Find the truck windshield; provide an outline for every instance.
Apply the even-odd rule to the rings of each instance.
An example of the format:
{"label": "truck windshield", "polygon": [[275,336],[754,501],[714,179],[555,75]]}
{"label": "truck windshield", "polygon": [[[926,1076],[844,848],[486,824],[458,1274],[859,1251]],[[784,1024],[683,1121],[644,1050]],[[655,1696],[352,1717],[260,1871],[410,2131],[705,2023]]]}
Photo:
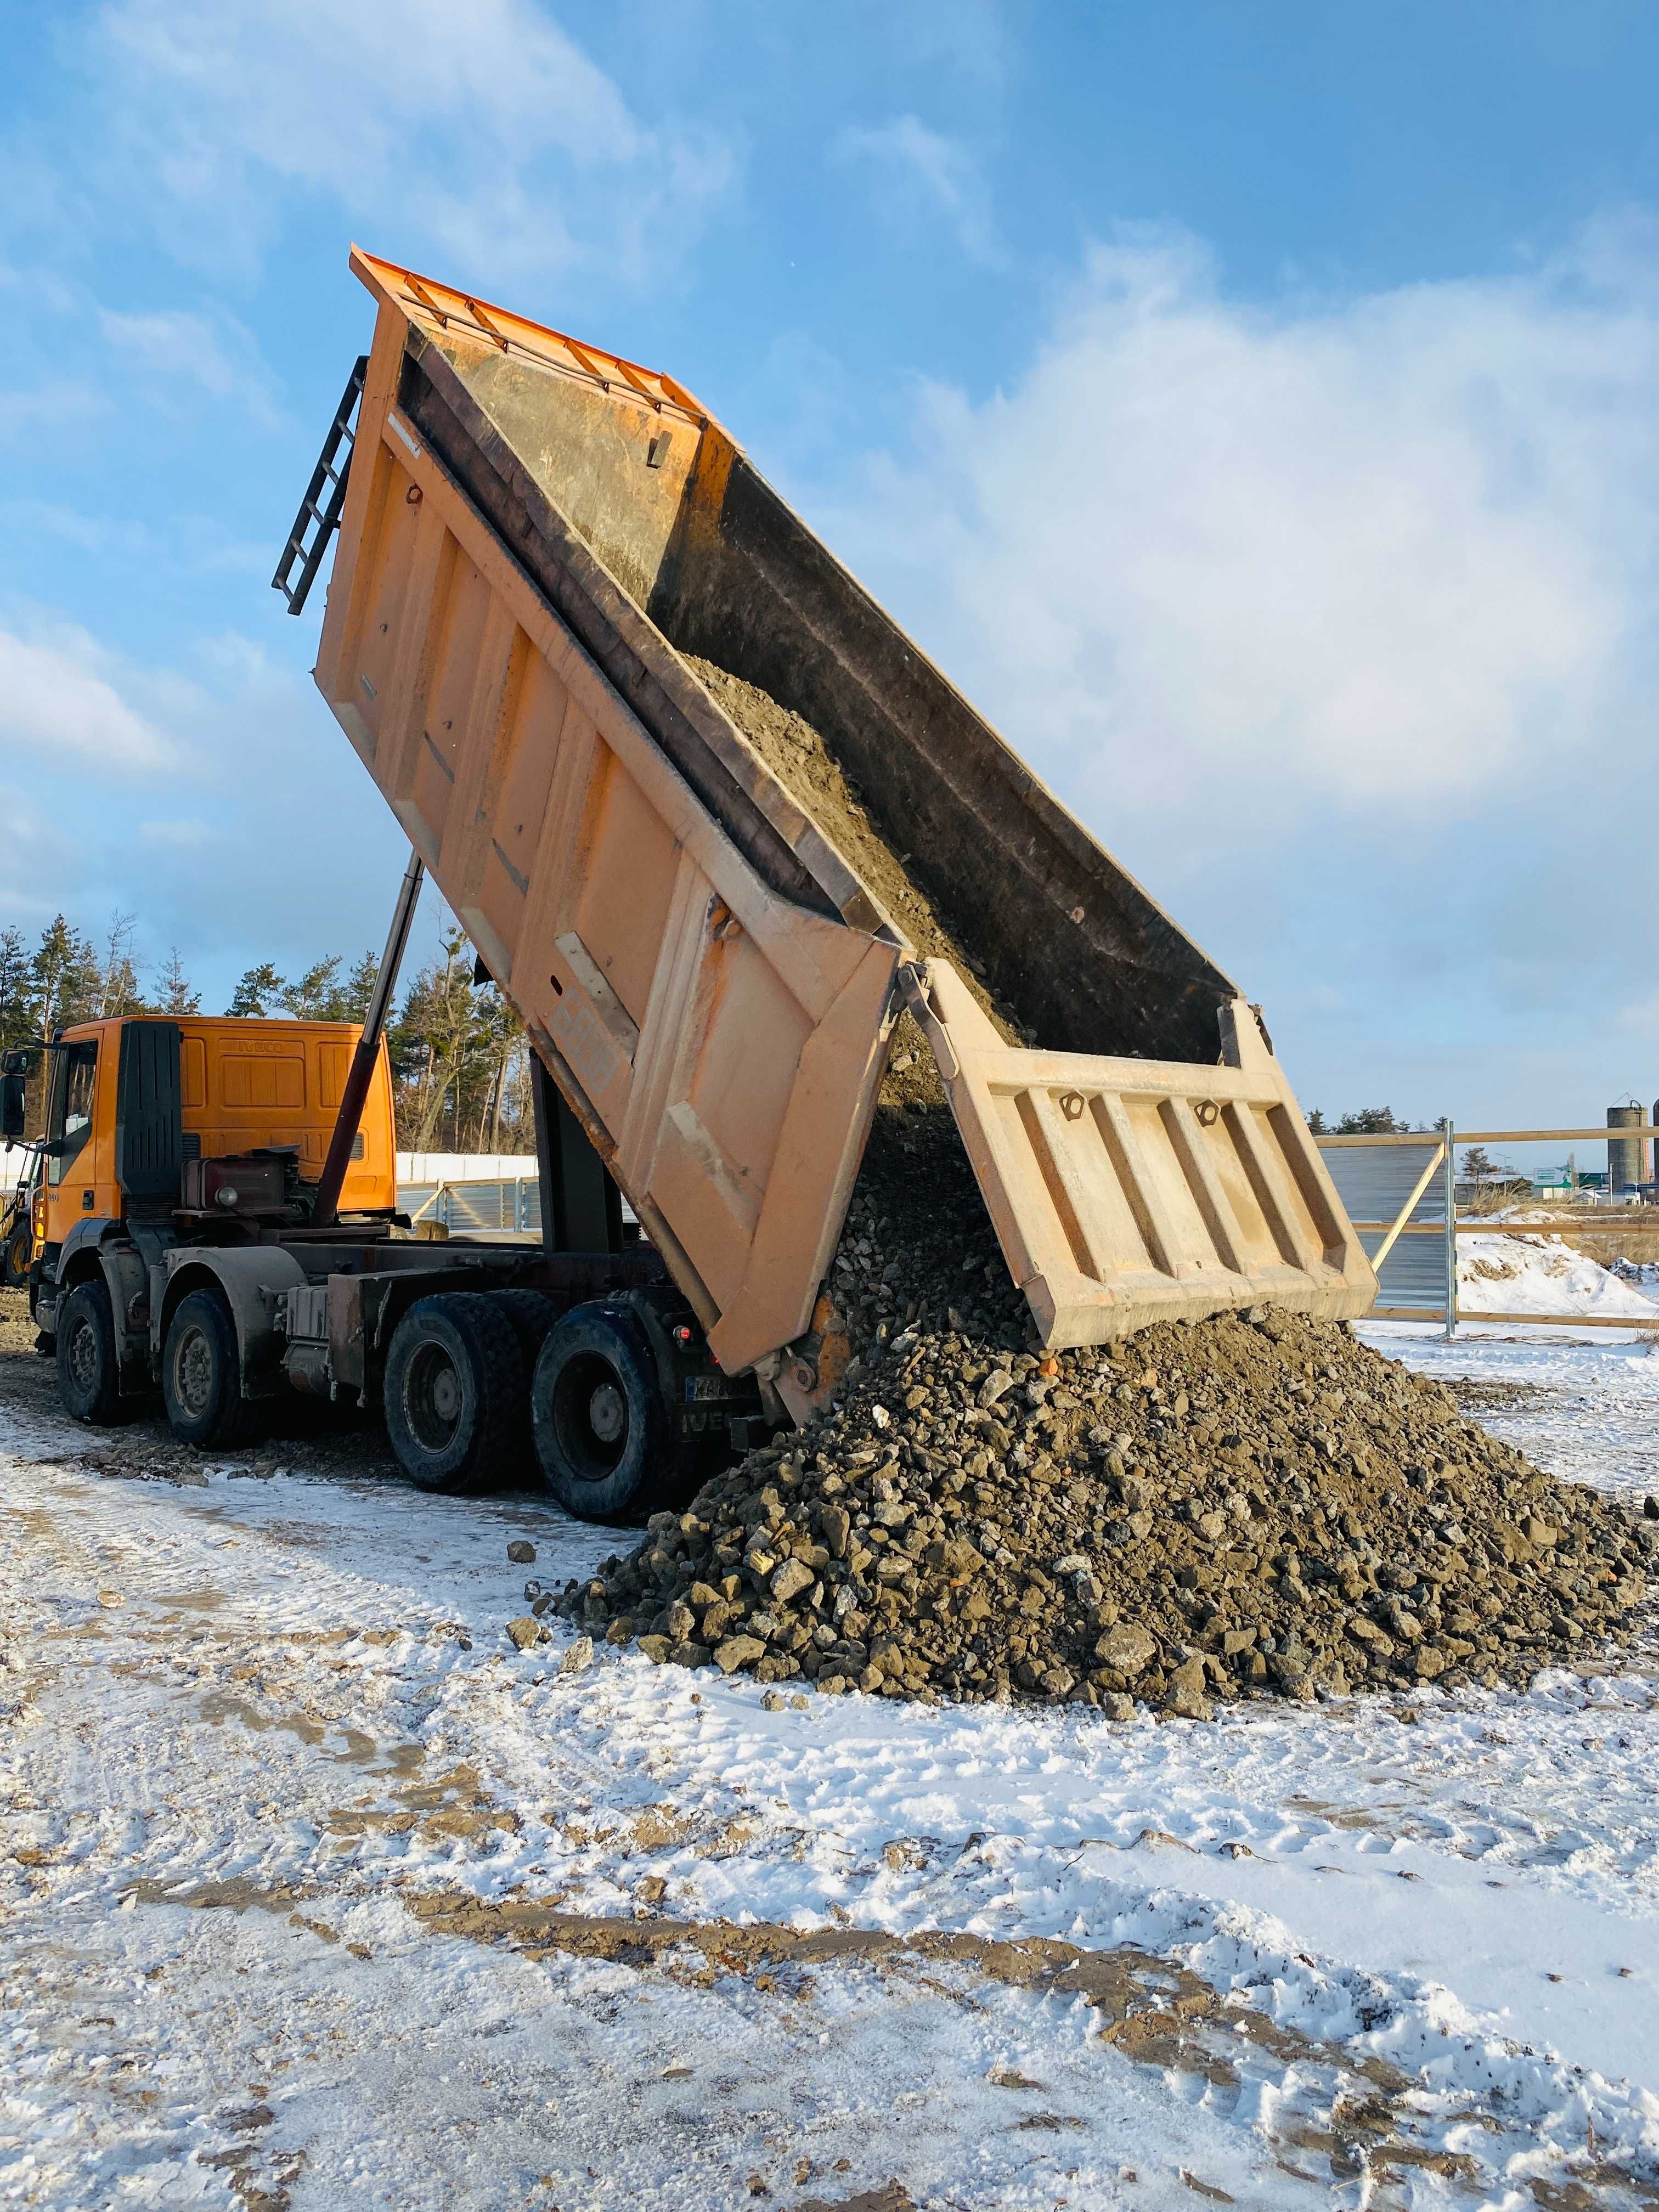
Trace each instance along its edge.
{"label": "truck windshield", "polygon": [[52,1106],[47,1133],[53,1146],[47,1161],[47,1177],[54,1188],[90,1138],[98,1050],[96,1039],[77,1042],[53,1057],[58,1061],[53,1075]]}

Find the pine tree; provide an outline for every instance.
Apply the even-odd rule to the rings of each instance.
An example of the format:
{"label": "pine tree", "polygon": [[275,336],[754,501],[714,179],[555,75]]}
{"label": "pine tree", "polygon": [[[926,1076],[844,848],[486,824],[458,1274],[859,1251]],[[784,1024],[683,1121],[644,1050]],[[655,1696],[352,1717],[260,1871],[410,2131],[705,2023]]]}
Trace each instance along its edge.
{"label": "pine tree", "polygon": [[97,1017],[104,983],[95,948],[77,931],[72,929],[60,912],[46,928],[30,963],[30,980],[34,999],[34,1014],[42,1036],[49,1039],[58,1028]]}
{"label": "pine tree", "polygon": [[1344,1115],[1337,1122],[1334,1134],[1381,1134],[1409,1133],[1410,1124],[1395,1115],[1390,1109],[1383,1107],[1358,1109]]}
{"label": "pine tree", "polygon": [[380,958],[372,951],[366,951],[352,969],[343,988],[346,1018],[359,1023],[365,1021],[379,974]]}
{"label": "pine tree", "polygon": [[263,1018],[280,1003],[288,987],[270,962],[265,962],[243,973],[226,1015],[240,1018]]}
{"label": "pine tree", "polygon": [[14,1047],[37,1034],[34,995],[32,982],[30,961],[21,931],[10,927],[0,933],[0,1050]]}
{"label": "pine tree", "polygon": [[337,954],[319,960],[295,981],[283,988],[279,996],[283,1009],[296,1019],[310,1021],[341,1021],[348,1018],[344,987],[337,981],[343,957]]}
{"label": "pine tree", "polygon": [[171,948],[167,961],[160,972],[157,981],[161,996],[157,1012],[177,1018],[199,1015],[201,1008],[200,994],[193,989],[185,970],[179,949],[176,945]]}

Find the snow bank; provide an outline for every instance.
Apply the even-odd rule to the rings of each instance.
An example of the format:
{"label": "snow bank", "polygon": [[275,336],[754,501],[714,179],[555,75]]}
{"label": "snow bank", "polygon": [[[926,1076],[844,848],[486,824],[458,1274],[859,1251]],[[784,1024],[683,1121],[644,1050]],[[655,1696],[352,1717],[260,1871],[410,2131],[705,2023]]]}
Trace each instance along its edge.
{"label": "snow bank", "polygon": [[1659,1302],[1594,1260],[1571,1249],[1559,1237],[1497,1233],[1468,1236],[1458,1241],[1458,1295],[1460,1306],[1481,1313],[1578,1315],[1609,1319],[1626,1316],[1649,1321],[1659,1318]]}

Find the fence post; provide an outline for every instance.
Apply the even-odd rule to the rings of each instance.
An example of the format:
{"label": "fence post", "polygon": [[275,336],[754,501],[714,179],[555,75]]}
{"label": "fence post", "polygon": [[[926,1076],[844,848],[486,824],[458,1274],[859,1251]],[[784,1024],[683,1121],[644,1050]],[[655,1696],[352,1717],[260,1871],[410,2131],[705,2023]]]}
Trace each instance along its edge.
{"label": "fence post", "polygon": [[1445,1125],[1445,1337],[1448,1341],[1454,1340],[1457,1323],[1457,1270],[1455,1133],[1452,1121],[1449,1117]]}

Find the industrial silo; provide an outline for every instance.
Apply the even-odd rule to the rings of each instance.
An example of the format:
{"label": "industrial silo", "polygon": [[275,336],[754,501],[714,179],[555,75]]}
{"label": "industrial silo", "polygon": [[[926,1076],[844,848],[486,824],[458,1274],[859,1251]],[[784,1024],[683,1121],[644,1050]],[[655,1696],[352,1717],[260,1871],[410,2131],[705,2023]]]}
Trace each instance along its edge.
{"label": "industrial silo", "polygon": [[[1647,1139],[1641,1138],[1608,1139],[1608,1194],[1633,1192],[1636,1187],[1646,1180]],[[1613,1105],[1607,1109],[1607,1122],[1610,1130],[1642,1127],[1646,1120],[1645,1109],[1639,1104]]]}

